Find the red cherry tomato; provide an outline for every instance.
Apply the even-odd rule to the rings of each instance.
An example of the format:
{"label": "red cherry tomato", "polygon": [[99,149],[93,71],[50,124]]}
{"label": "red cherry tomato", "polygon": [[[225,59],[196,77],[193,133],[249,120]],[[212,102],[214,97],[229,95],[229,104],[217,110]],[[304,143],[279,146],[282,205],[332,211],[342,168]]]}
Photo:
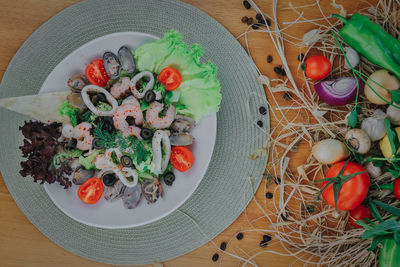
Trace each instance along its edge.
{"label": "red cherry tomato", "polygon": [[314,80],[320,80],[328,76],[331,71],[331,67],[332,67],[331,63],[327,57],[321,55],[317,55],[309,58],[305,61],[306,68],[305,71],[306,76]]}
{"label": "red cherry tomato", "polygon": [[101,59],[97,59],[92,61],[92,62],[88,64],[85,70],[85,74],[90,83],[103,87],[106,86],[109,79],[109,77],[106,72],[104,67],[103,62]]}
{"label": "red cherry tomato", "polygon": [[393,188],[393,192],[396,198],[400,200],[400,177],[396,179],[395,179]]}
{"label": "red cherry tomato", "polygon": [[184,172],[191,168],[194,162],[194,157],[191,151],[185,147],[181,146],[176,146],[172,148],[171,153],[171,157],[170,161],[174,168],[181,172]]}
{"label": "red cherry tomato", "polygon": [[[356,207],[360,205],[367,195],[370,184],[370,178],[367,172],[360,174],[353,177],[349,180],[344,183],[340,191],[337,204],[337,208],[340,210],[344,210],[346,211],[355,209]],[[325,200],[330,206],[335,207],[334,193],[332,184],[323,189],[322,195]],[[365,169],[361,165],[352,162],[348,162],[344,170],[343,175],[347,175],[365,171]],[[339,174],[345,163],[346,162],[342,161],[334,164],[327,172],[325,177],[328,178],[335,177]],[[321,183],[321,188],[329,182],[326,181]]]}
{"label": "red cherry tomato", "polygon": [[356,228],[360,228],[362,227],[355,223],[358,220],[362,220],[365,222],[364,218],[365,219],[371,219],[372,217],[371,210],[363,205],[364,204],[361,204],[353,210],[350,211],[349,215],[348,220],[351,225]]}
{"label": "red cherry tomato", "polygon": [[158,76],[158,78],[159,82],[165,85],[167,91],[172,91],[178,88],[181,83],[182,79],[180,74],[179,71],[171,67],[167,67],[163,69]]}
{"label": "red cherry tomato", "polygon": [[103,182],[98,178],[92,177],[85,182],[79,187],[78,192],[78,196],[81,200],[82,201],[87,204],[94,204],[99,201],[103,193],[104,189]]}

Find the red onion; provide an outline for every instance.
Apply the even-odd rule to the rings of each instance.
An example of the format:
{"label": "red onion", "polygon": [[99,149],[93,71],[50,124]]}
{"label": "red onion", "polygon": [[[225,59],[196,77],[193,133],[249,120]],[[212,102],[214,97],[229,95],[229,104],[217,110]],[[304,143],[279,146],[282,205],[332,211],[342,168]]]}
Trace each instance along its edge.
{"label": "red onion", "polygon": [[[326,80],[318,82],[314,84],[314,88],[321,100],[331,105],[339,106],[348,104],[355,100],[356,96],[357,88],[357,80],[352,77],[344,77],[331,80]],[[360,90],[360,92],[364,89],[364,84],[361,79],[358,79]]]}

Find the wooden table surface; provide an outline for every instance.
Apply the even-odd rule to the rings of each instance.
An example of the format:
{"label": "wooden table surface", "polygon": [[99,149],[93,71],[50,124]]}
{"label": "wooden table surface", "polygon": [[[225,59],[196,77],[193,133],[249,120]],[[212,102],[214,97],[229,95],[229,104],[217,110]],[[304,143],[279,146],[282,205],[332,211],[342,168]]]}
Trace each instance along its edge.
{"label": "wooden table surface", "polygon": [[[0,266],[111,266],[104,264],[100,264],[77,256],[63,249],[48,239],[34,227],[19,209],[8,191],[1,176],[0,186]],[[53,16],[65,8],[79,2],[79,0],[0,0],[0,78],[2,77],[11,59],[21,45],[36,29]],[[234,36],[238,36],[245,31],[247,25],[242,23],[241,19],[244,15],[254,17],[256,13],[253,9],[247,10],[243,8],[242,0],[184,0],[202,10],[214,18],[229,30]],[[266,75],[270,77],[277,77],[272,68],[280,63],[270,40],[263,33],[253,33],[249,38],[252,56],[259,69]],[[209,243],[185,255],[164,263],[164,266],[218,266],[210,260],[216,250],[213,244]],[[260,233],[246,233],[242,241],[234,240],[228,244],[228,251],[251,251],[259,247],[259,242],[262,237]],[[214,240],[217,245],[228,240],[238,232],[249,228],[245,214],[242,214],[236,221],[218,236]],[[287,266],[294,261],[294,258],[265,253],[254,259],[259,266]],[[304,160],[304,153],[308,153],[308,147],[302,147],[299,153],[290,154],[292,161],[289,167],[293,168]],[[300,51],[296,48],[287,48],[287,56],[291,69],[296,69],[298,64],[296,59]],[[349,13],[359,9],[363,4],[357,1],[336,1],[345,6]],[[292,33],[300,37],[308,30],[312,29],[312,25],[302,24],[292,28]],[[257,2],[262,10],[268,14],[272,14],[272,0],[258,0]],[[261,214],[253,200],[246,210],[247,216],[255,218]],[[239,260],[224,255],[223,266],[238,266]],[[286,21],[293,20],[293,13],[286,10],[280,13],[280,21]],[[330,5],[331,1],[323,0],[321,4],[327,14],[337,11]],[[265,183],[263,182],[256,195],[258,199],[262,199],[265,191]],[[309,18],[319,16],[319,11],[315,8],[307,11]],[[297,5],[313,2],[312,0],[291,1]],[[287,7],[290,0],[279,1],[279,7]],[[269,65],[266,61],[267,55],[273,55],[273,63]],[[279,251],[283,251],[277,244],[272,247]],[[276,121],[272,119],[271,124],[276,126]],[[244,46],[244,40],[240,38],[240,43]]]}

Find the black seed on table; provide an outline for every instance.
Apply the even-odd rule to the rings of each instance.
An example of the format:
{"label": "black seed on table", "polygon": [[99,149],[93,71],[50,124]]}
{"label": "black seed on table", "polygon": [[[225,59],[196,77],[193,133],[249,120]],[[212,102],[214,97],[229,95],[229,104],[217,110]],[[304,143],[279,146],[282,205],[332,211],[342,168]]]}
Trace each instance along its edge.
{"label": "black seed on table", "polygon": [[262,15],[259,13],[257,13],[256,18],[258,20],[262,20]]}
{"label": "black seed on table", "polygon": [[224,251],[225,251],[225,250],[227,246],[226,242],[222,242],[220,246],[220,249]]}
{"label": "black seed on table", "polygon": [[215,253],[212,258],[212,261],[216,262],[218,260],[219,256],[217,253]]}
{"label": "black seed on table", "polygon": [[267,111],[265,107],[263,106],[262,105],[259,109],[259,113],[262,115],[266,115],[267,113]]}
{"label": "black seed on table", "polygon": [[249,18],[247,16],[243,16],[241,20],[243,23],[247,23],[247,22]]}
{"label": "black seed on table", "polygon": [[270,20],[266,18],[266,22],[268,26],[271,26],[271,21]]}
{"label": "black seed on table", "polygon": [[253,23],[252,28],[255,30],[259,28],[259,25],[255,24],[254,25]]}
{"label": "black seed on table", "polygon": [[251,7],[250,3],[247,1],[243,1],[243,4],[246,9],[250,9]]}
{"label": "black seed on table", "polygon": [[267,247],[268,243],[269,242],[260,241],[260,247],[263,248]]}
{"label": "black seed on table", "polygon": [[301,62],[301,60],[302,62],[304,58],[304,54],[302,52],[301,55],[300,53],[297,59],[297,60]]}
{"label": "black seed on table", "polygon": [[258,122],[257,120],[257,124],[259,127],[263,127],[263,122],[259,120]]}
{"label": "black seed on table", "polygon": [[273,69],[275,73],[280,74],[281,74],[282,70],[281,67],[277,66],[278,67],[274,67],[274,69]]}
{"label": "black seed on table", "polygon": [[287,217],[283,214],[281,214],[281,217],[283,221],[287,221]]}
{"label": "black seed on table", "polygon": [[265,234],[264,236],[263,234],[263,240],[264,242],[268,242],[272,239],[271,236]]}
{"label": "black seed on table", "polygon": [[292,98],[292,96],[290,92],[285,92],[282,97],[284,100],[291,100]]}
{"label": "black seed on table", "polygon": [[253,24],[253,18],[249,17],[251,18],[248,18],[247,23],[249,25]]}
{"label": "black seed on table", "polygon": [[270,55],[267,56],[267,61],[268,63],[272,63],[273,59],[274,58]]}
{"label": "black seed on table", "polygon": [[242,240],[243,238],[243,233],[238,233],[236,237],[238,240]]}
{"label": "black seed on table", "polygon": [[281,184],[281,179],[279,177],[275,177],[274,181],[276,185],[277,184]]}
{"label": "black seed on table", "polygon": [[271,192],[267,192],[266,195],[267,200],[268,199],[272,199],[273,198],[273,194]]}
{"label": "black seed on table", "polygon": [[281,74],[282,76],[286,76],[286,72],[282,67],[281,69]]}

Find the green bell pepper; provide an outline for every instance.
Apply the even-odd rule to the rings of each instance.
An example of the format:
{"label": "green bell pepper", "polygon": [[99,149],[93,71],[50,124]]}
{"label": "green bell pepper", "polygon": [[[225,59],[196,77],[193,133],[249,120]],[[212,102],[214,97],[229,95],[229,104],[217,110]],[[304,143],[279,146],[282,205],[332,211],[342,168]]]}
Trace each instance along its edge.
{"label": "green bell pepper", "polygon": [[344,22],[345,26],[339,31],[339,35],[343,38],[344,41],[359,53],[373,63],[380,66],[396,75],[400,80],[400,41],[395,38],[388,33],[379,25],[370,21],[367,17],[357,13],[354,13],[349,21],[340,15],[333,14],[332,16],[339,19]]}
{"label": "green bell pepper", "polygon": [[396,244],[395,240],[393,239],[387,239],[382,242],[382,246],[380,250],[379,262],[379,266],[382,267],[400,267],[400,246]]}

